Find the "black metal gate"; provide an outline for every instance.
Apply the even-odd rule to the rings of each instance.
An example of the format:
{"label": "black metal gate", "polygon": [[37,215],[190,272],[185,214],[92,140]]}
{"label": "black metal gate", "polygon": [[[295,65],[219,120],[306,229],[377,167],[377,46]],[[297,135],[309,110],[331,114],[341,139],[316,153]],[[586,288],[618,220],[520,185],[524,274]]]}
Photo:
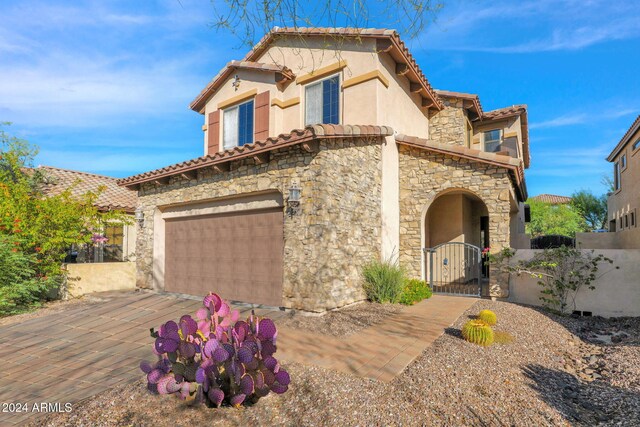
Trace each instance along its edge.
{"label": "black metal gate", "polygon": [[479,247],[467,243],[457,242],[449,242],[430,248],[424,248],[427,275],[429,284],[435,293],[472,296],[482,296],[483,277],[482,268],[483,263],[482,252]]}

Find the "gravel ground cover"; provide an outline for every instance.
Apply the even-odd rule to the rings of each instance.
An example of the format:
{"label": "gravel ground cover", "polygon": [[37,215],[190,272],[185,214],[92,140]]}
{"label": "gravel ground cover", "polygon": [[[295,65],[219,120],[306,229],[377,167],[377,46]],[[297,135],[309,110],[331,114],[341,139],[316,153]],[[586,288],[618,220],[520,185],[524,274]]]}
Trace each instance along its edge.
{"label": "gravel ground cover", "polygon": [[351,306],[328,312],[322,315],[307,315],[296,312],[287,313],[287,317],[278,320],[278,324],[292,328],[306,330],[310,333],[319,333],[336,337],[344,337],[358,332],[370,326],[383,322],[385,318],[399,312],[404,306],[397,304],[383,304],[362,302]]}
{"label": "gravel ground cover", "polygon": [[[638,319],[616,320],[559,318],[534,309],[513,304],[480,300],[460,318],[395,380],[387,384],[334,372],[317,367],[290,363],[284,365],[292,377],[291,390],[282,396],[270,395],[251,407],[210,409],[203,407],[194,408],[170,396],[161,397],[147,394],[144,380],[118,387],[75,405],[71,413],[53,415],[33,421],[34,426],[81,426],[268,425],[315,426],[372,425],[429,425],[440,426],[499,425],[520,426],[567,425],[589,426],[600,425],[640,426],[640,357],[638,343],[640,324]],[[511,334],[515,340],[509,344],[496,344],[486,349],[462,341],[459,330],[463,323],[483,308],[494,310],[498,316],[497,330]],[[620,335],[626,333],[621,341],[609,344],[594,340]]]}

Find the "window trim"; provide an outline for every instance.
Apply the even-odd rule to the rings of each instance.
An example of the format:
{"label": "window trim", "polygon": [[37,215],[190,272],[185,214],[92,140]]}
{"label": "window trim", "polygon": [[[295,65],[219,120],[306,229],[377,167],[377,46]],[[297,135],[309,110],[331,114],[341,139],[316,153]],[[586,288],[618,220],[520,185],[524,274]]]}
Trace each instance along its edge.
{"label": "window trim", "polygon": [[640,151],[640,136],[631,146],[632,153],[634,154],[639,151]]}
{"label": "window trim", "polygon": [[[625,153],[620,156],[620,160],[621,164],[623,163],[625,164],[621,166],[621,172],[623,172],[627,169],[628,165],[628,159],[626,153]],[[624,162],[621,161],[624,160]]]}
{"label": "window trim", "polygon": [[[255,95],[249,99],[245,99],[245,100],[236,104],[231,105],[221,110],[222,114],[220,120],[222,147],[223,151],[235,148],[240,146],[240,121],[238,118],[237,140],[237,144],[232,146],[227,147],[225,144],[225,139],[224,118],[226,113],[234,109],[239,109],[241,105],[244,105],[249,103],[253,103],[252,116],[252,136],[255,132]],[[246,143],[242,145],[249,144]]]}
{"label": "window trim", "polygon": [[301,89],[303,93],[301,97],[303,101],[301,108],[302,122],[305,126],[310,125],[307,122],[306,112],[307,108],[307,100],[306,91],[308,87],[321,84],[325,81],[337,77],[338,79],[337,87],[338,93],[338,121],[338,125],[342,124],[343,118],[343,96],[341,95],[342,91],[342,78],[340,70],[339,72],[314,80],[303,85]]}

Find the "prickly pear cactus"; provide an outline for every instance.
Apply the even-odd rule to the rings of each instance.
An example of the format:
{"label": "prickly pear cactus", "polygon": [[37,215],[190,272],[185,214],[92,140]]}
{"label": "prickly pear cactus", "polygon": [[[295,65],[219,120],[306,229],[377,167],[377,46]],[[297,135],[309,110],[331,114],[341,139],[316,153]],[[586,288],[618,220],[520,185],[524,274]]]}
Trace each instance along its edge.
{"label": "prickly pear cactus", "polygon": [[211,293],[203,299],[203,307],[196,311],[195,319],[188,315],[182,316],[178,323],[171,321],[164,324],[157,330],[151,330],[151,335],[155,340],[153,350],[159,359],[154,363],[142,361],[139,368],[147,375],[148,391],[158,394],[175,394],[183,399],[187,399],[213,407],[218,407],[224,403],[237,407],[249,402],[255,402],[272,391],[279,394],[286,392],[291,380],[287,371],[283,369],[273,355],[276,351],[277,328],[271,319],[256,317],[254,311],[246,321],[239,319],[239,312],[231,309],[228,303],[215,293]]}
{"label": "prickly pear cactus", "polygon": [[489,310],[481,310],[478,315],[478,320],[482,321],[486,324],[490,326],[496,325],[497,321],[497,317],[495,313],[493,311]]}
{"label": "prickly pear cactus", "polygon": [[464,325],[462,329],[462,335],[464,339],[472,343],[483,346],[490,346],[494,340],[494,336],[492,328],[482,321],[480,320],[471,320]]}

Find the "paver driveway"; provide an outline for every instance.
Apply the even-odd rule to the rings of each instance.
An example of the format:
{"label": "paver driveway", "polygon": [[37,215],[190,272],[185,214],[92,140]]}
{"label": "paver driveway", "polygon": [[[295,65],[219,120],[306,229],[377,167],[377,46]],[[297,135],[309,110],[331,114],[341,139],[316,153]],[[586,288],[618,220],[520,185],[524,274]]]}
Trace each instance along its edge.
{"label": "paver driveway", "polygon": [[[26,404],[30,412],[16,413],[0,412],[0,426],[22,424],[27,418],[38,415],[32,411],[34,404],[74,403],[117,385],[138,380],[142,375],[138,367],[141,359],[154,360],[148,329],[187,313],[193,314],[201,305],[201,299],[190,299],[148,292],[100,293],[105,302],[77,307],[6,326],[0,326],[0,411],[6,408],[4,404]],[[278,339],[278,355],[281,360],[315,364],[374,379],[389,381],[397,375],[469,307],[477,300],[464,298],[436,296],[406,309],[382,325],[375,325],[359,333],[357,337],[343,340],[279,326]],[[276,321],[287,313],[277,310],[256,309],[257,315],[270,317]],[[241,311],[241,317],[247,317],[252,307],[244,305],[234,307]]]}
{"label": "paver driveway", "polygon": [[[149,328],[158,326],[168,320],[177,318],[186,313],[192,313],[201,305],[201,301],[151,293],[128,292],[99,295],[106,300],[101,303],[58,312],[12,325],[0,327],[0,403],[27,404],[30,412],[21,414],[0,412],[0,426],[17,424],[34,415],[31,411],[34,403],[72,403],[101,392],[113,386],[141,378],[138,366],[141,359],[154,360],[149,333]],[[280,315],[280,311],[268,315]],[[248,306],[241,310],[251,310]]]}

